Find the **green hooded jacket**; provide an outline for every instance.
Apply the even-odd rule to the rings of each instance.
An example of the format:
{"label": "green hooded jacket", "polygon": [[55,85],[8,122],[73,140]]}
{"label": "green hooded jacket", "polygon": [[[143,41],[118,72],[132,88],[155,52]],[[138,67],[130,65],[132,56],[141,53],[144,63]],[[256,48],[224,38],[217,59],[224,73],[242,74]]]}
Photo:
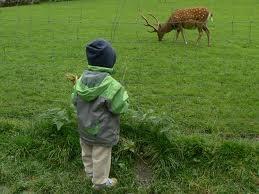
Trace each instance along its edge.
{"label": "green hooded jacket", "polygon": [[75,106],[77,111],[78,121],[78,125],[80,136],[83,141],[88,144],[93,144],[97,145],[110,146],[117,144],[119,137],[120,124],[119,121],[119,115],[126,112],[128,108],[128,95],[126,91],[123,86],[110,75],[114,70],[110,68],[99,67],[95,66],[89,66],[88,70],[86,70],[76,82],[72,95],[72,101]]}

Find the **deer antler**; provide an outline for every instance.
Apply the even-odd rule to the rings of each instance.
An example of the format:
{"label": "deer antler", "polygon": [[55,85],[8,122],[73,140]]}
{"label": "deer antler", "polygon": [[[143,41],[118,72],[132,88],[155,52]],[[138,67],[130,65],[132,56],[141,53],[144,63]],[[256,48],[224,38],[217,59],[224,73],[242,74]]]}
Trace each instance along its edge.
{"label": "deer antler", "polygon": [[155,26],[150,24],[146,18],[146,16],[145,18],[142,14],[141,16],[146,22],[147,23],[143,25],[148,26],[154,29],[152,30],[154,31],[148,31],[151,32],[157,32],[158,30]]}
{"label": "deer antler", "polygon": [[148,15],[149,15],[155,19],[157,23],[157,25],[159,25],[159,21],[158,20],[153,14],[149,13]]}

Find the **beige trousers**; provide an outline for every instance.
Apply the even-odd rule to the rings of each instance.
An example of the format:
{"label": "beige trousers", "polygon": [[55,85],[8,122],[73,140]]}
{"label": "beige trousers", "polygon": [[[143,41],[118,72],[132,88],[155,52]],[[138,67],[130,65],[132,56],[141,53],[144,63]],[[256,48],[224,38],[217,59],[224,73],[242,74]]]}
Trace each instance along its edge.
{"label": "beige trousers", "polygon": [[88,177],[92,178],[92,183],[95,185],[105,184],[109,176],[111,163],[111,153],[112,147],[106,147],[102,146],[85,144],[80,138],[80,143],[82,151],[82,159],[85,169],[85,171]]}

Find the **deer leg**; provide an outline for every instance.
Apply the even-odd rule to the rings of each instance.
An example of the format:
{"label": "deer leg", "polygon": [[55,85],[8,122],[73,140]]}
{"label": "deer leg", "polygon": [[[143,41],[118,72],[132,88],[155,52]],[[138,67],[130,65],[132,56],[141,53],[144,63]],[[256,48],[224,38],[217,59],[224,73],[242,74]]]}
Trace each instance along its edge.
{"label": "deer leg", "polygon": [[199,32],[198,38],[196,44],[198,45],[199,42],[202,36],[203,30],[202,32],[202,28],[198,28],[198,32]]}
{"label": "deer leg", "polygon": [[183,30],[182,28],[181,30],[181,34],[185,43],[186,45],[187,43],[187,42],[184,35]]}
{"label": "deer leg", "polygon": [[204,26],[203,29],[206,33],[208,40],[208,45],[210,48],[210,32],[207,27],[208,26]]}
{"label": "deer leg", "polygon": [[180,31],[181,30],[176,30],[176,34],[175,41],[177,41]]}

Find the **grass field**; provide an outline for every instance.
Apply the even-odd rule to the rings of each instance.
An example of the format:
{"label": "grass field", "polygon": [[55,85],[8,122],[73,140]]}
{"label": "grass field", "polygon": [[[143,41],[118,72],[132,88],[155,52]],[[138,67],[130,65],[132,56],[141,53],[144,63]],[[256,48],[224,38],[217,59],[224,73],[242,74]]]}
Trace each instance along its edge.
{"label": "grass field", "polygon": [[[0,100],[1,158],[0,191],[12,193],[26,192],[53,193],[90,193],[90,182],[84,178],[77,135],[72,129],[76,127],[74,116],[71,112],[70,102],[71,84],[65,80],[64,75],[68,72],[80,74],[86,67],[84,45],[99,36],[111,41],[117,52],[118,57],[115,77],[124,84],[130,95],[131,108],[137,112],[126,114],[122,120],[122,136],[126,139],[115,148],[112,174],[120,179],[120,185],[110,193],[258,193],[259,178],[258,157],[259,120],[258,68],[259,30],[258,0],[214,1],[197,0],[189,1],[166,1],[151,0],[147,2],[139,0],[101,0],[91,1],[84,0],[5,8],[0,8]],[[200,6],[206,6],[213,12],[214,22],[209,24],[213,45],[208,49],[205,33],[200,44],[196,46],[195,41],[198,35],[197,30],[185,31],[189,44],[185,45],[180,36],[177,42],[173,41],[175,32],[167,33],[162,42],[158,42],[156,35],[147,32],[139,15],[139,10],[145,14],[151,12],[159,18],[161,22],[166,21],[171,11],[178,8]],[[61,130],[56,130],[52,121],[40,121],[39,115],[53,108],[67,108],[70,116]],[[142,154],[153,173],[145,178],[150,179],[149,186],[144,186],[136,176],[136,164]]]}

